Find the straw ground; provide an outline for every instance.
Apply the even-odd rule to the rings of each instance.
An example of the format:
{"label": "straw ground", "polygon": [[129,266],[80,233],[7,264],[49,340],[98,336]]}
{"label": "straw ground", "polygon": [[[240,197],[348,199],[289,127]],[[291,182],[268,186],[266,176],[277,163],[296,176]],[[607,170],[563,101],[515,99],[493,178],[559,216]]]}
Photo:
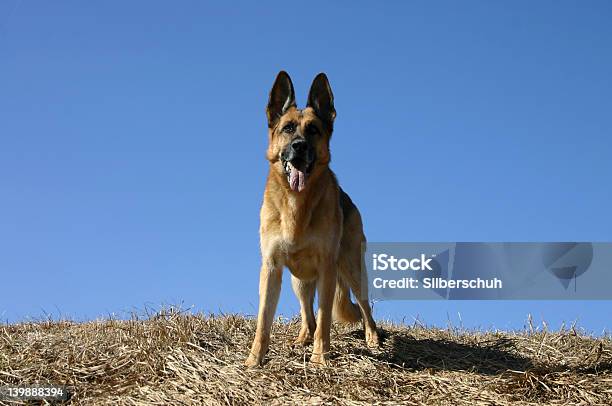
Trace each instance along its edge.
{"label": "straw ground", "polygon": [[72,405],[313,404],[365,405],[373,404],[442,405],[612,405],[612,340],[608,337],[591,337],[573,328],[555,332],[532,328],[522,332],[477,332],[453,328],[437,329],[419,325],[407,326],[378,322],[382,343],[379,350],[367,349],[359,326],[334,325],[332,336],[332,358],[330,367],[315,367],[308,363],[310,348],[294,348],[291,344],[300,328],[297,320],[278,320],[274,323],[271,349],[262,368],[248,370],[242,366],[255,330],[255,320],[237,315],[217,316],[185,313],[170,309],[143,319],[135,316],[128,320],[111,319],[80,323],[65,321],[42,321],[0,326],[0,385],[41,383],[46,382],[68,386],[73,394],[67,403]]}

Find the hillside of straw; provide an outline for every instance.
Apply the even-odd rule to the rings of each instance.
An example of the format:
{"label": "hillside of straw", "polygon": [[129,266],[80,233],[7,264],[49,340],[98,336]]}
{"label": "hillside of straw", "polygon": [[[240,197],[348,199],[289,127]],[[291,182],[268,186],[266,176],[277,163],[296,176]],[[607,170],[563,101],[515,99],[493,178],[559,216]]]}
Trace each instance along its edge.
{"label": "hillside of straw", "polygon": [[591,337],[572,328],[551,332],[541,328],[528,328],[522,332],[476,332],[453,328],[441,329],[430,328],[417,324],[409,326],[378,323],[382,339],[381,348],[372,350],[366,347],[360,326],[333,325],[331,363],[330,367],[316,367],[307,362],[311,347],[293,349],[292,344],[300,326],[297,320],[277,320],[273,326],[272,345],[264,366],[258,369],[247,369],[242,366],[254,334],[255,320],[236,315],[195,315],[169,310],[144,318],[133,317],[129,320],[105,320],[83,323],[64,321],[45,321],[0,325],[0,385],[47,383],[68,386],[72,397],[65,403],[75,405],[312,404],[365,405],[373,404],[442,405],[612,405],[612,339]]}

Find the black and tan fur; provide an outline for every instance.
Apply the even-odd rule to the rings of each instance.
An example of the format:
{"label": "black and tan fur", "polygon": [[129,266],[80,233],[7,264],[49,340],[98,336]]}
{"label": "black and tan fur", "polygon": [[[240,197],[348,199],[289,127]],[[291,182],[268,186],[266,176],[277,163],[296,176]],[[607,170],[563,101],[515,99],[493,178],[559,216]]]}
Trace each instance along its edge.
{"label": "black and tan fur", "polygon": [[[282,70],[278,75],[271,91],[267,108],[269,143],[266,155],[270,165],[260,217],[260,241],[262,257],[259,291],[260,299],[256,334],[245,366],[261,365],[268,348],[271,326],[280,293],[283,267],[291,271],[292,285],[301,305],[301,329],[295,343],[303,346],[314,341],[311,362],[326,364],[330,345],[330,329],[332,316],[339,321],[352,322],[363,320],[367,345],[378,346],[378,338],[364,286],[361,285],[362,245],[365,241],[360,214],[348,195],[340,188],[334,174],[329,167],[330,158],[329,145],[336,113],[334,108],[333,95],[326,75],[322,73],[316,76],[310,89],[307,106],[301,110],[296,106],[293,84],[287,73]],[[315,289],[319,296],[316,320],[313,310]],[[357,301],[355,305],[350,298],[351,289]]]}

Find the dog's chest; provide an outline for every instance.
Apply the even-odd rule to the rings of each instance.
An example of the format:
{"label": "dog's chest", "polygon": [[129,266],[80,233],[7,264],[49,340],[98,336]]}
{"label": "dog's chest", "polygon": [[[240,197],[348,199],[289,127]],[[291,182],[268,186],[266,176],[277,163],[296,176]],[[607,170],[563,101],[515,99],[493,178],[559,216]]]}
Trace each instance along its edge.
{"label": "dog's chest", "polygon": [[299,250],[309,237],[314,231],[311,223],[312,217],[312,212],[304,203],[299,201],[291,196],[285,200],[283,209],[280,212],[280,227],[283,241],[287,245]]}

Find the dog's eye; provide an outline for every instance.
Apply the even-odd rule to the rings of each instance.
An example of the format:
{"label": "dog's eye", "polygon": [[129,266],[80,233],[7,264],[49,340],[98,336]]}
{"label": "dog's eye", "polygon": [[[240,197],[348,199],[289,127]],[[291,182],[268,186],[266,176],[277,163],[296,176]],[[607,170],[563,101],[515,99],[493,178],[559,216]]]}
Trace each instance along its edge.
{"label": "dog's eye", "polygon": [[296,127],[295,123],[288,123],[283,127],[282,132],[288,133],[290,134],[295,132],[296,128]]}
{"label": "dog's eye", "polygon": [[314,125],[308,125],[306,129],[306,133],[310,135],[317,135],[319,132],[318,128]]}

